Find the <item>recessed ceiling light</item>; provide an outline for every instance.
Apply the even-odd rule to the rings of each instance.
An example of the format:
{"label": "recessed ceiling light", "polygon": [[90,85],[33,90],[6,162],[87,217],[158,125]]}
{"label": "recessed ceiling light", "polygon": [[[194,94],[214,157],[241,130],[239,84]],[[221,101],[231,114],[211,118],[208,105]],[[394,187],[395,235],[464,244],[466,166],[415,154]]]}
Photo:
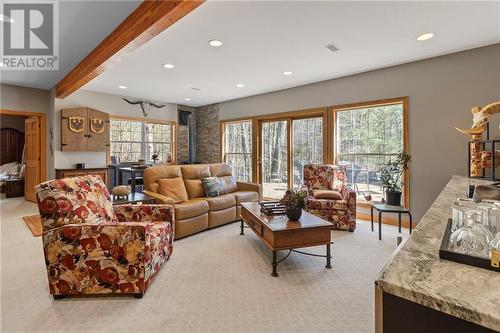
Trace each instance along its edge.
{"label": "recessed ceiling light", "polygon": [[192,98],[186,98],[183,100],[188,101],[192,100],[190,99]]}
{"label": "recessed ceiling light", "polygon": [[238,88],[242,88],[246,86],[245,85],[241,83],[240,83],[236,84],[237,89]]}
{"label": "recessed ceiling light", "polygon": [[428,32],[430,33],[425,33],[418,36],[417,39],[419,41],[425,41],[430,39],[434,37],[434,33]]}
{"label": "recessed ceiling light", "polygon": [[127,86],[121,85],[119,85],[118,88],[121,89],[127,89]]}
{"label": "recessed ceiling light", "polygon": [[162,65],[163,67],[167,69],[171,69],[175,67],[173,64],[166,63]]}
{"label": "recessed ceiling light", "polygon": [[212,40],[211,40],[208,42],[210,46],[215,47],[219,47],[223,45],[223,43],[219,40],[214,40],[216,39]]}
{"label": "recessed ceiling light", "polygon": [[283,74],[284,75],[288,76],[293,74],[294,73],[290,71],[287,71],[283,72]]}

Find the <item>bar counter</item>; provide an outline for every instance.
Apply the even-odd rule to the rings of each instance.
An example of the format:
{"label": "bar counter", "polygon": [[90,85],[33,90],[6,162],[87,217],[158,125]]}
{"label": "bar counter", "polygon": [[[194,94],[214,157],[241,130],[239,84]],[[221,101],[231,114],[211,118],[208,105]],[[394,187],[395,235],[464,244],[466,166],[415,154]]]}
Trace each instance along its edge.
{"label": "bar counter", "polygon": [[487,184],[492,182],[481,180],[470,180],[465,177],[453,176],[444,189],[421,220],[411,235],[394,252],[377,276],[375,281],[376,325],[376,332],[391,332],[399,330],[412,331],[438,331],[481,332],[500,331],[500,273],[440,259],[439,250],[448,218],[452,216],[452,205],[454,200],[465,195],[468,184]]}

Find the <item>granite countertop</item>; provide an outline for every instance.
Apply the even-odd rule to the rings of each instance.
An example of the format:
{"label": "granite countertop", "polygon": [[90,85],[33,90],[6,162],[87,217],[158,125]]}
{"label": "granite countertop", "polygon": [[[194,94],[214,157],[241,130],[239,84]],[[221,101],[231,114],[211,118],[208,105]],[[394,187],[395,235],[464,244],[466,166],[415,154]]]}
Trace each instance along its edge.
{"label": "granite countertop", "polygon": [[409,238],[398,247],[376,278],[376,282],[383,291],[414,302],[500,332],[500,273],[440,259],[439,254],[439,249],[448,218],[452,215],[452,204],[455,199],[464,196],[468,184],[485,184],[490,182],[479,180],[470,181],[467,177],[453,176],[447,185],[418,224]]}

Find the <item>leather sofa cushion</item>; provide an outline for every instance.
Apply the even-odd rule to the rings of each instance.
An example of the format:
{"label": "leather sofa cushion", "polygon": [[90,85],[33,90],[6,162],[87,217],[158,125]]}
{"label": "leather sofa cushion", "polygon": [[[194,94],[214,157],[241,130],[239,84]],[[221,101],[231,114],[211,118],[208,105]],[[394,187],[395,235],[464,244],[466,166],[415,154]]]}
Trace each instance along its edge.
{"label": "leather sofa cushion", "polygon": [[211,211],[215,211],[224,209],[232,207],[236,205],[236,200],[234,195],[230,194],[226,194],[216,197],[208,198],[204,198],[208,203],[210,212]]}
{"label": "leather sofa cushion", "polygon": [[182,177],[185,179],[199,179],[211,176],[210,169],[209,165],[198,165],[194,164],[196,165],[185,165],[181,166]]}
{"label": "leather sofa cushion", "polygon": [[216,177],[227,176],[231,176],[232,174],[231,168],[229,165],[222,163],[217,163],[215,164],[210,164],[210,171],[212,176]]}
{"label": "leather sofa cushion", "polygon": [[230,175],[228,176],[222,176],[218,177],[222,183],[224,187],[225,191],[225,193],[230,193],[234,192],[238,190],[238,186],[236,181],[234,177]]}
{"label": "leather sofa cushion", "polygon": [[205,193],[204,189],[202,185],[201,179],[184,179],[185,188],[186,188],[189,198],[200,198],[205,197]]}
{"label": "leather sofa cushion", "polygon": [[157,180],[158,186],[158,193],[164,195],[173,199],[176,204],[185,201],[189,199],[188,194],[185,187],[183,179],[181,177],[172,178],[160,179]]}
{"label": "leather sofa cushion", "polygon": [[254,191],[238,191],[231,193],[231,194],[235,196],[236,201],[236,205],[240,205],[243,202],[257,202],[259,199],[259,193]]}
{"label": "leather sofa cushion", "polygon": [[232,222],[236,220],[237,220],[236,215],[236,207],[234,206],[229,208],[221,210],[215,211],[211,211],[208,213],[209,217],[209,228],[215,227],[224,224]]}
{"label": "leather sofa cushion", "polygon": [[175,220],[175,240],[198,232],[205,230],[209,227],[208,220],[209,220],[208,213],[184,220]]}
{"label": "leather sofa cushion", "polygon": [[144,180],[144,188],[153,192],[158,192],[158,186],[157,179],[164,179],[181,177],[182,175],[180,167],[175,165],[171,166],[161,165],[150,167],[144,170],[143,178]]}
{"label": "leather sofa cushion", "polygon": [[181,220],[186,219],[198,216],[207,213],[209,210],[209,206],[206,200],[200,199],[191,199],[175,205],[175,220]]}
{"label": "leather sofa cushion", "polygon": [[184,165],[186,166],[181,166],[181,170],[185,185],[189,198],[198,198],[205,197],[205,192],[202,185],[201,178],[211,177],[209,165]]}

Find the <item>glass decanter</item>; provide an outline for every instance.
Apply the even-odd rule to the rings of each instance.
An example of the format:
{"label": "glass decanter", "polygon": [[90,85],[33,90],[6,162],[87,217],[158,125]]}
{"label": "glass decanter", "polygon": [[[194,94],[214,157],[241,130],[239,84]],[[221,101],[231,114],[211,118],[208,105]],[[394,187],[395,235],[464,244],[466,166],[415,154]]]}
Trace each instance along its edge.
{"label": "glass decanter", "polygon": [[481,211],[471,207],[463,207],[464,221],[463,226],[462,226],[453,232],[450,238],[451,249],[456,252],[473,256],[485,257],[489,258],[489,239],[491,239],[491,231],[489,235],[484,231],[489,231],[479,226],[481,223]]}

